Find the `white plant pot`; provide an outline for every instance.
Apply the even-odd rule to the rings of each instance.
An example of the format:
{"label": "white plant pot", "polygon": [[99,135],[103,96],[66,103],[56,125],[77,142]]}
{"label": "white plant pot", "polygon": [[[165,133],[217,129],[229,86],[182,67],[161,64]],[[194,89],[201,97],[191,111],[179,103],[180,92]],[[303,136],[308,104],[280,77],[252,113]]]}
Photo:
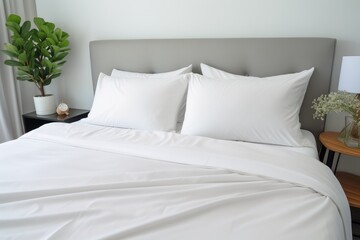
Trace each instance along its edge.
{"label": "white plant pot", "polygon": [[36,114],[39,115],[48,115],[53,114],[56,112],[55,99],[53,95],[48,95],[44,96],[34,96],[34,101]]}

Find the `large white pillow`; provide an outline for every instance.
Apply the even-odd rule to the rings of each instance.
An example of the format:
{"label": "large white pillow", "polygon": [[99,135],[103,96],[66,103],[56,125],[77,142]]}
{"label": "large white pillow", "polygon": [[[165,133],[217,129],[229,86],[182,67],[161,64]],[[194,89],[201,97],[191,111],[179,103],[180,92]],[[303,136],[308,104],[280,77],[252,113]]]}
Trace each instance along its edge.
{"label": "large white pillow", "polygon": [[[177,70],[163,73],[157,73],[151,74],[143,73],[131,72],[114,69],[112,71],[111,76],[116,77],[130,77],[143,78],[150,79],[157,78],[161,77],[162,78],[180,76],[178,75],[190,73],[192,72],[192,64],[188,66]],[[186,104],[186,95],[184,95],[177,120],[180,123],[182,123],[184,119],[185,110]]]}
{"label": "large white pillow", "polygon": [[162,73],[157,73],[151,74],[134,72],[122,71],[123,70],[113,69],[111,75],[111,76],[116,77],[130,77],[145,78],[149,78],[168,77],[172,77],[177,76],[182,74],[191,73],[192,71],[192,65],[189,65],[189,66],[176,70],[168,72]]}
{"label": "large white pillow", "polygon": [[197,135],[228,140],[239,140],[252,142],[292,146],[306,146],[310,145],[303,137],[300,128],[299,113],[309,80],[315,68],[297,73],[263,78],[238,76],[237,79],[224,79],[208,78],[194,73],[189,83],[189,87],[187,99],[187,106],[184,122],[181,133],[188,135]]}
{"label": "large white pillow", "polygon": [[184,75],[168,78],[155,78],[150,81],[144,78],[121,78],[111,77],[101,73],[99,76],[93,104],[92,108],[86,121],[93,124],[116,127],[127,128],[150,130],[172,131],[176,129],[177,118],[182,100],[184,96],[188,85],[189,75]]}

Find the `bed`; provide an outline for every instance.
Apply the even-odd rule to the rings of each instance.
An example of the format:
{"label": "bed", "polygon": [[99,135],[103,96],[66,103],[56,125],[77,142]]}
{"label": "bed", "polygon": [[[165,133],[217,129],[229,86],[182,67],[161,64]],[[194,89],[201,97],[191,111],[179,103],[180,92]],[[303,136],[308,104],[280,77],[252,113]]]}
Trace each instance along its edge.
{"label": "bed", "polygon": [[[351,232],[350,210],[343,190],[330,169],[317,159],[316,138],[324,128],[324,123],[312,119],[311,101],[329,90],[335,45],[335,39],[317,38],[266,38],[260,39],[174,39],[152,40],[110,40],[94,41],[90,43],[91,68],[96,96],[89,118],[72,124],[52,123],[30,132],[15,140],[0,145],[0,239],[318,239],[352,239]],[[312,75],[299,104],[302,140],[307,141],[308,145],[275,144],[267,134],[255,137],[266,138],[266,143],[260,142],[250,134],[250,141],[238,141],[234,134],[238,131],[212,131],[214,124],[219,123],[217,117],[211,117],[215,109],[223,110],[224,106],[215,105],[224,100],[203,94],[202,99],[208,97],[212,104],[209,115],[203,114],[205,102],[193,104],[192,100],[199,93],[194,90],[202,89],[205,77],[189,73],[174,77],[176,84],[166,86],[166,105],[161,105],[161,111],[178,98],[177,109],[183,108],[179,101],[186,101],[185,119],[179,121],[180,129],[146,130],[133,127],[113,127],[119,122],[107,119],[111,112],[97,94],[105,88],[104,82],[115,78],[100,73],[110,74],[113,69],[143,73],[161,73],[179,69],[190,64],[194,73],[200,73],[200,67],[212,73],[258,76],[254,81],[227,79],[222,80],[233,84],[223,98],[258,81],[257,89],[267,83],[267,89],[260,94],[269,102],[268,94],[287,84],[279,80],[280,87],[272,88],[273,83],[266,77],[299,72],[303,75]],[[135,80],[131,78],[120,89],[151,88],[164,82],[159,76],[154,79],[146,77]],[[150,128],[156,126],[153,122],[149,123],[141,119],[127,119],[126,124],[136,124]],[[126,118],[133,113],[134,107],[122,106],[120,114]],[[111,110],[124,103],[116,100],[116,95],[105,94],[112,102]],[[214,81],[206,89],[219,89],[219,81]],[[185,88],[185,100],[176,92]],[[288,90],[284,94],[296,95],[299,91]],[[148,101],[156,100],[159,94],[152,94]],[[291,96],[286,97],[277,101],[288,102]],[[265,131],[277,124],[272,124],[261,131]],[[234,123],[227,118],[225,123]],[[275,141],[284,141],[282,136]],[[117,87],[111,87],[106,91],[111,91]],[[139,101],[139,97],[128,102]],[[281,132],[285,126],[276,130]],[[104,124],[105,120],[113,124]]]}

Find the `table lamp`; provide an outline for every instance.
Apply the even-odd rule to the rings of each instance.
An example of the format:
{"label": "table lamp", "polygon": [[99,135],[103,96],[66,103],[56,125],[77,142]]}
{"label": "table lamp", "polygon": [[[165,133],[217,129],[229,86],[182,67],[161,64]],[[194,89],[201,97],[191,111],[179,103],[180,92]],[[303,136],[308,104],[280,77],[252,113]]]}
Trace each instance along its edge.
{"label": "table lamp", "polygon": [[359,94],[357,95],[359,98],[360,90],[360,56],[344,56],[342,60],[342,62],[339,81],[338,90]]}

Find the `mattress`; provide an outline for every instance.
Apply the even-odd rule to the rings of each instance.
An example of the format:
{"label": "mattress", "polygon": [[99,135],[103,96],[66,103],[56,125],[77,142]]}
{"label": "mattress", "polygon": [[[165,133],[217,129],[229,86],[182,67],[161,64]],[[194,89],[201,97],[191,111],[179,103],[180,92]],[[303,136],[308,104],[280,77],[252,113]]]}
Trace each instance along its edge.
{"label": "mattress", "polygon": [[279,239],[351,239],[350,213],[348,203],[340,185],[330,170],[307,152],[281,147],[241,142],[227,141],[163,132],[150,132],[97,126],[79,122],[74,124],[54,123],[45,125],[15,140],[0,145],[0,239]]}

